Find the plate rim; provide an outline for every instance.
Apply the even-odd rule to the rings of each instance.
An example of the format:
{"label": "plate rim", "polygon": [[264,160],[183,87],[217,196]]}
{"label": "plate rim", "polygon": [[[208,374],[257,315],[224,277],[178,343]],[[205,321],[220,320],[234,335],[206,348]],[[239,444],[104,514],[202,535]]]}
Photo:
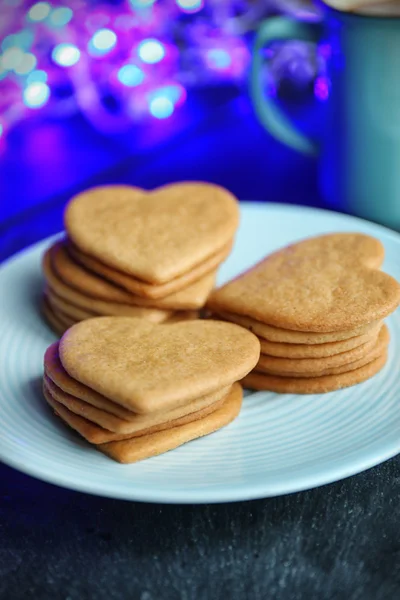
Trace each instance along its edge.
{"label": "plate rim", "polygon": [[379,461],[375,459],[353,462],[353,468],[347,470],[345,476],[339,465],[332,469],[328,477],[325,470],[318,478],[314,476],[312,484],[305,477],[302,484],[294,487],[280,485],[275,491],[272,487],[267,491],[265,484],[260,483],[251,487],[248,483],[245,494],[243,488],[237,487],[231,488],[228,493],[218,490],[208,490],[205,497],[201,498],[196,490],[188,487],[184,492],[184,496],[178,498],[179,492],[173,489],[166,493],[164,497],[156,490],[141,494],[139,489],[135,488],[132,494],[128,494],[126,490],[109,489],[108,484],[96,485],[88,487],[72,479],[60,477],[56,474],[50,477],[47,472],[43,472],[33,467],[20,464],[18,460],[9,459],[4,461],[0,444],[0,459],[5,465],[48,484],[78,492],[95,496],[135,502],[161,504],[186,505],[222,504],[227,503],[246,502],[263,499],[284,496],[311,490],[342,481],[363,473],[397,456],[400,452],[400,437],[398,447],[382,454]]}

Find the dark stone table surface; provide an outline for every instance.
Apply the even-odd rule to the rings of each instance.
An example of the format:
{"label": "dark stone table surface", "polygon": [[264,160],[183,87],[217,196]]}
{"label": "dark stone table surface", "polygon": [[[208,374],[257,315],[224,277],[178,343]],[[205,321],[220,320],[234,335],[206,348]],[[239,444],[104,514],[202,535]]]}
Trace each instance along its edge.
{"label": "dark stone table surface", "polygon": [[143,504],[95,497],[63,489],[32,479],[5,466],[0,466],[0,598],[20,600],[40,598],[52,600],[132,599],[137,600],[281,600],[397,600],[400,596],[400,461],[396,458],[380,466],[347,480],[309,491],[277,498],[230,504],[187,506]]}
{"label": "dark stone table surface", "polygon": [[[97,497],[51,486],[0,464],[0,600],[269,600],[397,600],[400,596],[400,459],[395,458],[358,476],[317,489],[283,497],[232,504],[185,506],[143,504]],[[10,151],[0,164],[1,202],[10,201],[0,206],[0,259],[62,228],[62,209],[70,193],[89,184],[126,181],[149,188],[164,182],[186,178],[213,180],[226,185],[243,199],[321,205],[317,190],[315,161],[298,156],[276,143],[260,129],[243,98],[234,98],[189,132],[155,145],[151,151],[137,153],[117,140],[99,143],[98,135],[71,121],[66,139],[64,130],[60,140],[46,123],[44,139],[56,146],[62,143],[63,153],[56,159],[27,152],[40,135],[40,126],[20,132],[10,141]],[[44,175],[37,174],[37,164],[43,167]],[[76,167],[76,146],[80,148]]]}

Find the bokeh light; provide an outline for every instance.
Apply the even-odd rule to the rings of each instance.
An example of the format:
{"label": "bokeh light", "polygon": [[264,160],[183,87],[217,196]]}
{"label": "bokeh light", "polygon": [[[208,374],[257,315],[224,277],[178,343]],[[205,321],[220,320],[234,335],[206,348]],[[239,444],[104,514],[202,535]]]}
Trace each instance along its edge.
{"label": "bokeh light", "polygon": [[35,69],[37,63],[37,59],[35,55],[31,53],[25,53],[17,67],[14,68],[15,73],[19,75],[26,75]]}
{"label": "bokeh light", "polygon": [[34,32],[30,29],[24,29],[19,32],[5,36],[1,43],[2,50],[5,50],[11,47],[16,46],[25,51],[29,50],[34,40]]}
{"label": "bokeh light", "polygon": [[19,66],[22,61],[24,57],[24,53],[22,49],[16,46],[13,46],[6,49],[3,54],[0,60],[1,66],[4,70],[13,70]]}
{"label": "bokeh light", "polygon": [[107,28],[103,28],[96,32],[90,40],[88,49],[91,54],[100,56],[105,54],[112,50],[115,46],[117,41],[117,37],[114,31]]}
{"label": "bokeh light", "polygon": [[41,70],[34,70],[28,75],[26,79],[26,83],[27,85],[35,82],[41,82],[45,83],[47,81],[48,77],[47,73],[45,71]]}
{"label": "bokeh light", "polygon": [[73,11],[68,7],[62,7],[54,8],[51,12],[48,20],[50,25],[54,27],[59,28],[63,27],[69,23],[73,16]]}
{"label": "bokeh light", "polygon": [[219,70],[224,70],[230,67],[232,60],[231,56],[227,50],[220,48],[215,48],[207,51],[207,62],[210,68],[213,68]]}
{"label": "bokeh light", "polygon": [[25,105],[29,108],[39,108],[46,104],[50,96],[50,89],[46,83],[42,82],[35,82],[28,85],[24,90],[23,94],[23,98]]}
{"label": "bokeh light", "polygon": [[160,62],[165,56],[166,51],[164,46],[159,40],[149,38],[144,40],[139,44],[138,49],[138,54],[142,61],[149,64],[154,64]]}
{"label": "bokeh light", "polygon": [[154,92],[150,96],[150,98],[164,97],[171,101],[174,106],[181,104],[186,99],[187,93],[184,87],[181,84],[175,83],[174,84],[166,85],[159,88]]}
{"label": "bokeh light", "polygon": [[32,6],[28,12],[28,19],[34,22],[44,21],[48,16],[50,12],[51,8],[50,4],[46,2],[38,2]]}
{"label": "bokeh light", "polygon": [[[42,0],[0,0],[0,5],[16,7],[6,11],[0,39],[0,87],[18,95],[25,105],[8,120],[7,101],[0,109],[0,120],[4,127],[3,137],[34,108],[48,104],[57,108],[57,116],[80,110],[100,129],[114,130],[115,111],[129,112],[128,118],[139,119],[145,114],[152,115],[157,119],[166,119],[178,112],[178,108],[185,102],[189,89],[200,85],[213,85],[231,80],[244,81],[250,54],[241,24],[246,23],[247,8],[243,13],[233,5],[222,9],[223,1],[187,0],[118,0],[97,2]],[[323,82],[316,82],[316,95],[322,99],[329,91]],[[90,93],[93,102],[80,102],[81,96],[88,97]],[[319,55],[325,55],[322,48]],[[242,4],[252,4],[249,0]]]}
{"label": "bokeh light", "polygon": [[203,0],[176,0],[177,5],[185,12],[192,13],[196,12],[202,9],[204,5]]}
{"label": "bokeh light", "polygon": [[144,8],[152,6],[155,2],[157,0],[130,0],[130,4],[131,4],[133,8],[137,9],[138,8]]}
{"label": "bokeh light", "polygon": [[61,66],[67,67],[72,66],[78,62],[80,58],[80,52],[78,48],[73,44],[61,43],[54,48],[52,52],[52,58],[54,62]]}
{"label": "bokeh light", "polygon": [[2,40],[1,45],[2,50],[4,51],[11,47],[16,45],[15,34],[11,34],[9,35],[8,35]]}
{"label": "bokeh light", "polygon": [[133,87],[139,85],[143,82],[145,77],[144,73],[140,68],[135,65],[130,64],[126,64],[119,69],[117,76],[118,80],[124,85],[129,87]]}
{"label": "bokeh light", "polygon": [[153,98],[150,102],[149,106],[149,110],[151,115],[158,119],[165,119],[169,117],[173,114],[174,110],[174,105],[172,101],[165,96],[161,95]]}

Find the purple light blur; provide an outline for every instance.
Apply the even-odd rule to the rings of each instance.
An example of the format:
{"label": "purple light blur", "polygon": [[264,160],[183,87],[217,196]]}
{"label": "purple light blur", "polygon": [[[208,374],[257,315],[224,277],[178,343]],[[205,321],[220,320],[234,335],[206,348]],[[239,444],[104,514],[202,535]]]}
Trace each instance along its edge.
{"label": "purple light blur", "polygon": [[110,22],[110,15],[104,10],[102,11],[96,11],[88,15],[85,20],[85,24],[87,29],[90,33],[94,33],[98,30],[106,27]]}
{"label": "purple light blur", "polygon": [[328,100],[329,96],[329,81],[326,77],[322,76],[319,76],[315,81],[314,87],[314,91],[315,95],[320,101],[324,101]]}
{"label": "purple light blur", "polygon": [[[112,3],[104,3],[100,0],[95,4],[74,0],[60,8],[57,2],[28,2],[6,3],[0,22],[1,53],[0,76],[2,91],[0,95],[0,119],[2,140],[15,123],[28,116],[31,108],[46,111],[47,104],[57,108],[57,115],[69,114],[71,107],[83,112],[97,129],[111,131],[151,113],[156,119],[167,119],[186,101],[188,89],[193,86],[246,80],[251,55],[245,35],[256,27],[254,5],[263,4],[266,0],[211,0],[207,3],[203,0],[122,0]],[[315,93],[321,101],[329,96],[329,82],[320,77],[315,84]],[[117,118],[103,102],[104,92],[115,98],[121,118]],[[281,52],[273,51],[270,69],[275,79],[279,79],[276,56]],[[73,92],[67,99],[57,95],[57,88],[65,86]],[[330,48],[322,45],[319,54],[322,59],[327,58]],[[287,55],[298,56],[298,51],[289,49]],[[309,62],[305,56],[299,56],[298,62]],[[300,66],[291,76],[299,78]],[[9,90],[14,95],[9,99],[4,90]]]}
{"label": "purple light blur", "polygon": [[330,44],[326,43],[323,43],[319,45],[318,50],[319,55],[324,59],[327,60],[331,57],[332,53],[332,48]]}

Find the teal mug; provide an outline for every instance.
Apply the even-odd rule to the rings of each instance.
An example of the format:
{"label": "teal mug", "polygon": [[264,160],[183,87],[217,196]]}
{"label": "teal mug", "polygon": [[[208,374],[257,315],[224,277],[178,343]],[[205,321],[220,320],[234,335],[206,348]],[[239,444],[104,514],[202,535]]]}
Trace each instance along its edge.
{"label": "teal mug", "polygon": [[[351,213],[400,230],[400,17],[376,17],[336,11],[323,5],[324,19],[322,24],[308,23],[285,17],[270,18],[262,24],[256,36],[251,75],[251,92],[256,112],[262,124],[276,138],[299,152],[319,156],[319,187],[326,204],[331,208]],[[260,77],[263,66],[261,51],[276,41],[299,40],[328,43],[330,50],[327,67],[329,95],[323,129],[318,140],[312,140],[298,130],[270,96],[265,95]]]}

